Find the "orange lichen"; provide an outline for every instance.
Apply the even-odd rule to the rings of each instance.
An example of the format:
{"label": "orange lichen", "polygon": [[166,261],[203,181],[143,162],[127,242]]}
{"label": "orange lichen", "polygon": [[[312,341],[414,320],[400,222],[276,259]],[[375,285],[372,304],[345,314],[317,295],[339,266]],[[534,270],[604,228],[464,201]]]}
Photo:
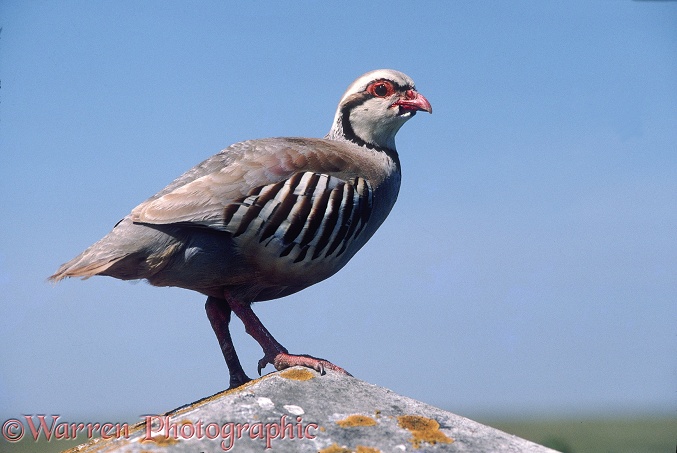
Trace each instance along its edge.
{"label": "orange lichen", "polygon": [[355,453],[381,453],[380,449],[359,445],[356,448],[356,449]]}
{"label": "orange lichen", "polygon": [[315,378],[315,374],[309,370],[303,369],[293,368],[280,373],[280,377],[293,380],[304,381],[309,380]]}
{"label": "orange lichen", "polygon": [[178,439],[172,437],[168,437],[163,435],[160,435],[149,438],[151,439],[142,439],[142,443],[150,442],[154,442],[157,446],[165,447],[173,445],[179,443]]}
{"label": "orange lichen", "polygon": [[378,423],[372,418],[368,416],[356,414],[349,416],[343,420],[340,420],[336,422],[339,426],[343,428],[363,426],[373,426]]}
{"label": "orange lichen", "polygon": [[398,423],[400,427],[409,430],[412,434],[412,439],[410,439],[414,448],[418,448],[423,441],[430,444],[443,443],[452,443],[453,439],[447,437],[444,433],[439,430],[440,424],[435,420],[420,416],[412,415],[404,415],[398,417]]}

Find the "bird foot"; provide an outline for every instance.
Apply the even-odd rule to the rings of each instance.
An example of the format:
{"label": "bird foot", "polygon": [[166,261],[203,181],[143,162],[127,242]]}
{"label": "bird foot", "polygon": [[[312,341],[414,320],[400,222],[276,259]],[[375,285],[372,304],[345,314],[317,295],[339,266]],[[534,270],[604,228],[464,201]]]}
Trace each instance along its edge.
{"label": "bird foot", "polygon": [[234,389],[251,381],[252,379],[247,376],[244,372],[240,373],[231,373],[230,378],[229,386],[228,390]]}
{"label": "bird foot", "polygon": [[279,352],[271,359],[266,355],[258,362],[258,372],[261,376],[261,370],[268,364],[272,364],[278,371],[295,366],[301,366],[313,369],[323,375],[325,374],[327,369],[349,376],[353,376],[342,368],[326,360],[313,357],[309,355],[295,355],[284,352]]}

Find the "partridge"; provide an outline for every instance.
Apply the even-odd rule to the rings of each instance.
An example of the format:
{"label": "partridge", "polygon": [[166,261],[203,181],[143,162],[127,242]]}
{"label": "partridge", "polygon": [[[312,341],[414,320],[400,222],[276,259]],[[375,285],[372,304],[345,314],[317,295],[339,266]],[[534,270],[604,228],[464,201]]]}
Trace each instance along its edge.
{"label": "partridge", "polygon": [[70,261],[62,265],[49,279],[54,282],[70,277],[109,276],[124,280],[143,279],[156,286],[174,286],[196,291],[207,296],[206,312],[217,337],[229,371],[231,388],[249,381],[235,352],[228,326],[233,311],[242,321],[246,331],[262,346],[264,357],[258,361],[258,373],[269,363],[278,370],[297,365],[313,368],[323,374],[328,369],[348,374],[345,370],[325,360],[307,355],[291,355],[266,329],[251,308],[253,302],[275,299],[292,294],[330,277],[342,268],[368,240],[387,217],[397,198],[401,181],[400,164],[394,138],[402,125],[419,111],[433,112],[430,103],[417,91],[411,78],[396,70],[381,69],[364,74],[351,84],[339,102],[331,130],[324,138],[268,138],[235,143],[186,172],[162,190],[139,205],[114,226],[111,232]]}

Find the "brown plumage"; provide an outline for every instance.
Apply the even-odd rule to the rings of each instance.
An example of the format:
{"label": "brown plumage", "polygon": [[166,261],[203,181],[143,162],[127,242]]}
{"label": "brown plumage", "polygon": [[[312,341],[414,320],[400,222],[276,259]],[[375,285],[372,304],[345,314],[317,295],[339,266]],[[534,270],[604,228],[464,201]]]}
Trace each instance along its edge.
{"label": "brown plumage", "polygon": [[251,310],[251,303],[289,295],[327,278],[342,268],[376,231],[394,205],[400,185],[400,167],[393,140],[400,127],[419,110],[432,111],[428,101],[416,92],[411,79],[395,70],[377,70],[359,77],[348,89],[339,104],[332,129],[324,139],[304,138],[275,138],[246,141],[234,144],[183,174],[164,189],[135,208],[107,235],[75,258],[60,267],[50,280],[57,281],[67,277],[111,276],[120,279],[144,279],[156,286],[177,286],[197,291],[209,296],[206,308],[231,374],[231,387],[248,381],[233,348],[228,329],[231,309],[242,319],[247,330],[264,348],[264,357],[259,363],[259,370],[270,362],[278,369],[300,364],[321,370],[328,368],[346,372],[326,361],[308,356],[291,355],[271,336]]}

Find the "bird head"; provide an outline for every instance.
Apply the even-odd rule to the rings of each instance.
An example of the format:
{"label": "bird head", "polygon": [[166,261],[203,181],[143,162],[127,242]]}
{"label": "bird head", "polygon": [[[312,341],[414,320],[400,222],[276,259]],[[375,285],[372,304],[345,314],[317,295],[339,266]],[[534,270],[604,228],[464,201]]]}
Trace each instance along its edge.
{"label": "bird head", "polygon": [[337,139],[346,139],[367,147],[382,149],[395,150],[395,135],[406,121],[415,115],[417,111],[426,111],[432,114],[432,108],[427,99],[416,90],[413,80],[406,75],[398,71],[387,69],[381,69],[364,74],[352,83],[347,89],[339,103],[332,128],[327,137]]}

